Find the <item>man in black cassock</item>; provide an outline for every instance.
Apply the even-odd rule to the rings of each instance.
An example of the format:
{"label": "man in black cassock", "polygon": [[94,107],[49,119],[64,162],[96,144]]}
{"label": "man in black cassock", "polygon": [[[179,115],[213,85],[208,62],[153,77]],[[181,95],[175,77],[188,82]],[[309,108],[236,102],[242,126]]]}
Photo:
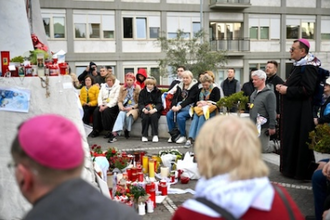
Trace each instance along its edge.
{"label": "man in black cassock", "polygon": [[311,178],[311,173],[308,172],[308,167],[311,161],[314,161],[313,151],[308,148],[307,142],[309,142],[309,132],[313,130],[314,126],[313,122],[312,105],[312,99],[317,83],[317,70],[321,63],[313,54],[309,53],[310,43],[305,39],[300,39],[294,41],[290,50],[291,59],[294,60],[292,69],[285,83],[276,85],[276,90],[281,94],[280,109],[281,114],[280,133],[281,141],[280,164],[280,172],[285,176],[302,180],[306,180]]}

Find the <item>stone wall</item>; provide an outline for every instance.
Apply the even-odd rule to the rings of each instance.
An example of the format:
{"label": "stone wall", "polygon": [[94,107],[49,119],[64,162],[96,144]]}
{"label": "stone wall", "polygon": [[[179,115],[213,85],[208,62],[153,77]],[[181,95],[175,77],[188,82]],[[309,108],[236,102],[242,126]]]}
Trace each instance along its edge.
{"label": "stone wall", "polygon": [[95,179],[89,153],[89,149],[83,125],[79,111],[76,93],[72,86],[71,79],[68,75],[63,78],[63,84],[66,88],[61,93],[59,88],[62,83],[59,83],[59,77],[49,77],[50,97],[46,98],[45,94],[46,90],[41,87],[41,80],[37,77],[25,77],[21,84],[21,79],[17,77],[9,78],[0,77],[0,88],[19,88],[31,90],[30,108],[28,113],[20,113],[16,112],[0,111],[0,190],[0,219],[8,220],[17,219],[21,219],[24,215],[31,207],[29,203],[23,198],[16,184],[14,174],[7,167],[8,162],[11,160],[10,149],[11,144],[17,131],[17,127],[25,120],[36,115],[48,113],[54,113],[65,116],[74,122],[80,130],[84,142],[85,156],[85,168],[82,177],[86,180],[96,186]]}

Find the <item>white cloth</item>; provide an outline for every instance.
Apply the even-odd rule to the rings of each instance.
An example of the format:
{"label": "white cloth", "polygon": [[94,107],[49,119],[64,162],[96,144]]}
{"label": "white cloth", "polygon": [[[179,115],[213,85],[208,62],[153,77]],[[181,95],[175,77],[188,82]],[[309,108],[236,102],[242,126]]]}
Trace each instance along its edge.
{"label": "white cloth", "polygon": [[107,181],[107,171],[109,167],[109,163],[107,159],[105,158],[107,157],[101,156],[97,156],[99,157],[95,157],[95,162],[98,166],[100,169],[102,173],[102,178],[106,183]]}
{"label": "white cloth", "polygon": [[[268,178],[268,177],[250,179],[248,180],[231,181],[228,173],[223,175],[220,175],[207,180],[204,177],[199,180],[196,186],[196,190],[195,197],[203,197],[230,212],[234,217],[239,218],[245,214],[250,207],[261,210],[269,211],[271,208],[275,193],[273,188]],[[191,199],[186,201],[182,206],[186,208],[211,217],[219,217],[221,215],[211,209],[195,200]]]}

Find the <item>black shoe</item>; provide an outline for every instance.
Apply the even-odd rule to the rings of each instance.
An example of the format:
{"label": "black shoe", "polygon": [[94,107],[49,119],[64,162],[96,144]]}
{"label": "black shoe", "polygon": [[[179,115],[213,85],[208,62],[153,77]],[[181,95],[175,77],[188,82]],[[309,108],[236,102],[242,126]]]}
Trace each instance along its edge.
{"label": "black shoe", "polygon": [[108,143],[112,143],[117,141],[116,136],[114,136],[111,132],[111,135],[108,141]]}
{"label": "black shoe", "polygon": [[94,130],[89,134],[89,137],[94,138],[98,136],[99,136],[99,132]]}
{"label": "black shoe", "polygon": [[130,136],[129,135],[129,131],[127,129],[124,131],[124,135],[127,140]]}
{"label": "black shoe", "polygon": [[113,133],[109,132],[103,137],[105,138],[109,138],[113,135],[111,134]]}

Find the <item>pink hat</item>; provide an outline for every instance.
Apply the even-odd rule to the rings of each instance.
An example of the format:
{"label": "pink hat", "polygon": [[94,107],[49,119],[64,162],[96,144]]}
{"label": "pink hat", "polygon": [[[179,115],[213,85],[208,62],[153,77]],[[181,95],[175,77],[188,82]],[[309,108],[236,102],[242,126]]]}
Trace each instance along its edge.
{"label": "pink hat", "polygon": [[308,47],[309,48],[310,48],[310,44],[308,40],[306,39],[302,38],[297,40],[302,43]]}
{"label": "pink hat", "polygon": [[84,160],[84,151],[82,145],[82,138],[76,126],[70,121],[62,116],[51,114],[36,116],[23,123],[18,132],[18,139],[21,146],[27,155],[41,165],[55,169],[63,170],[75,168],[82,164]]}

